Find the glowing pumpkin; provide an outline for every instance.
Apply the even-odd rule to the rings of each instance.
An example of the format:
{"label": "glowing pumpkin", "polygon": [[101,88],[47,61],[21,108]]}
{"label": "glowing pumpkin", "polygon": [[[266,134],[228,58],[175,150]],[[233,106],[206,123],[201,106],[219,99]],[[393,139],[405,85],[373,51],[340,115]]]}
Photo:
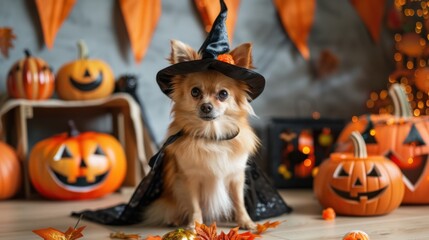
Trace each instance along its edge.
{"label": "glowing pumpkin", "polygon": [[360,117],[348,125],[339,136],[337,144],[337,151],[351,151],[351,147],[347,140],[352,131],[359,131],[364,138],[369,154],[379,155],[383,155],[399,166],[403,175],[403,180],[406,187],[403,202],[409,204],[425,204],[429,203],[429,166],[428,162],[429,150],[429,116],[414,117],[406,95],[402,87],[398,84],[393,84],[389,90],[389,94],[393,100],[394,106],[394,114],[366,115]]}
{"label": "glowing pumpkin", "polygon": [[25,50],[26,57],[18,61],[11,67],[7,76],[7,91],[10,97],[15,98],[21,98],[33,100],[41,100],[50,98],[53,94],[54,90],[54,82],[55,78],[50,66],[42,59],[31,56],[30,50]]}
{"label": "glowing pumpkin", "polygon": [[91,59],[88,58],[88,51],[85,42],[81,41],[78,43],[79,51],[79,59],[70,62],[62,66],[57,73],[56,91],[60,99],[69,100],[86,100],[103,98],[109,96],[113,92],[115,83],[113,72],[108,64],[101,60]]}
{"label": "glowing pumpkin", "polygon": [[358,132],[353,132],[351,135],[355,149],[355,153],[334,153],[330,155],[330,159],[323,161],[315,178],[313,188],[315,194],[322,206],[326,208],[331,207],[338,214],[343,215],[366,216],[387,214],[398,207],[401,203],[404,192],[404,186],[400,169],[393,163],[382,156],[368,156],[363,138]]}
{"label": "glowing pumpkin", "polygon": [[38,142],[31,151],[29,159],[29,168],[30,180],[37,191],[43,196],[47,198],[62,200],[66,200],[89,199],[101,197],[114,191],[121,186],[126,174],[126,162],[124,150],[118,141],[113,137],[107,134],[92,132],[79,133],[75,128],[73,123],[70,123],[70,129],[68,133],[64,133]]}
{"label": "glowing pumpkin", "polygon": [[11,147],[4,143],[0,141],[0,199],[7,199],[13,197],[19,190],[21,186],[21,166],[18,158],[16,153]]}

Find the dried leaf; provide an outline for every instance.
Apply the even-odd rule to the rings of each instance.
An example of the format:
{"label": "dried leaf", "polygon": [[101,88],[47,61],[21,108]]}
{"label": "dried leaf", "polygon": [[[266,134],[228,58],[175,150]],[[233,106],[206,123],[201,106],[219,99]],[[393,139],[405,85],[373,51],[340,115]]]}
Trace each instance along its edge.
{"label": "dried leaf", "polygon": [[162,240],[162,237],[157,235],[155,236],[150,236],[150,235],[144,240]]}
{"label": "dried leaf", "polygon": [[76,227],[69,227],[65,233],[58,230],[54,228],[49,227],[49,228],[33,230],[32,232],[33,232],[41,237],[45,240],[74,240],[83,237],[82,231],[87,227],[85,226],[84,226],[77,228],[78,225],[82,217],[82,215],[78,220],[75,226]]}
{"label": "dried leaf", "polygon": [[226,234],[222,231],[219,235],[217,239],[218,240],[237,240],[241,239],[238,233],[238,229],[239,229],[237,226],[236,228],[230,229],[230,230],[228,234]]}
{"label": "dried leaf", "polygon": [[240,238],[238,239],[243,240],[254,240],[256,238],[261,238],[261,236],[250,232],[248,232],[250,231],[239,234]]}
{"label": "dried leaf", "polygon": [[126,239],[133,240],[131,239],[138,240],[140,239],[140,236],[137,234],[126,234],[123,232],[113,232],[115,233],[110,233],[110,238],[122,239]]}
{"label": "dried leaf", "polygon": [[70,227],[69,228],[65,233],[51,227],[43,229],[33,230],[33,232],[41,237],[45,240],[74,240],[83,237],[82,230],[86,227],[84,226],[77,229]]}
{"label": "dried leaf", "polygon": [[12,41],[17,38],[16,37],[14,34],[12,29],[7,27],[6,27],[1,28],[0,26],[0,52],[4,55],[2,56],[8,57],[9,55],[9,49],[13,47],[13,44]]}
{"label": "dried leaf", "polygon": [[257,230],[256,234],[260,234],[265,232],[270,228],[275,228],[280,225],[281,222],[279,221],[272,222],[268,221],[262,224],[257,224]]}
{"label": "dried leaf", "polygon": [[206,226],[206,225],[195,222],[195,228],[197,235],[197,239],[202,240],[217,240],[217,230],[216,223],[214,223],[210,226]]}

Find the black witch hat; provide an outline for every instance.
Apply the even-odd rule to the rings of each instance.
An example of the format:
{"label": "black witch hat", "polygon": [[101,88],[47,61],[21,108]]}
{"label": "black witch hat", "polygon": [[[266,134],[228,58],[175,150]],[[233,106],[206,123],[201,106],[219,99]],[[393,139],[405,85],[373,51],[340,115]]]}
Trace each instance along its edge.
{"label": "black witch hat", "polygon": [[174,76],[181,75],[208,70],[215,70],[233,79],[245,82],[249,87],[249,95],[252,100],[258,97],[264,89],[265,85],[265,78],[261,75],[249,69],[237,66],[218,59],[218,56],[229,52],[230,50],[226,27],[227,9],[226,5],[223,0],[220,0],[221,10],[214,22],[212,28],[205,41],[200,48],[198,52],[202,58],[198,60],[187,61],[174,64],[159,71],[156,77],[157,82],[164,94],[168,96],[173,91],[171,81]]}

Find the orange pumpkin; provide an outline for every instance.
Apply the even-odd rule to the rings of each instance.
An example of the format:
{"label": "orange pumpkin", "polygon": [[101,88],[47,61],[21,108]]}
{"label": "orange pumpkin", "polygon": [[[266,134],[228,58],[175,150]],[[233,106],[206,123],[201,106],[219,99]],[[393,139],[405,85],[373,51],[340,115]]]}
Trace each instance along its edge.
{"label": "orange pumpkin", "polygon": [[66,200],[89,199],[101,197],[114,191],[120,187],[125,177],[126,171],[126,162],[124,150],[118,141],[113,137],[107,134],[92,132],[79,133],[75,128],[73,123],[70,123],[70,132],[57,135],[39,142],[34,146],[30,154],[29,161],[29,173],[31,181],[36,190],[44,197],[59,200]]}
{"label": "orange pumpkin", "polygon": [[401,203],[404,192],[404,186],[400,169],[393,163],[382,156],[368,156],[366,150],[364,141],[361,135],[356,131],[351,134],[355,150],[354,154],[348,153],[335,153],[331,154],[330,159],[326,160],[319,166],[319,170],[314,180],[313,190],[321,205],[326,208],[331,207],[338,214],[343,215],[366,216],[387,214],[398,207]]}
{"label": "orange pumpkin", "polygon": [[7,90],[10,97],[15,98],[22,98],[34,100],[41,100],[50,98],[53,94],[54,90],[54,75],[49,65],[41,58],[32,57],[29,50],[25,50],[26,57],[16,62],[10,69],[7,78]]}
{"label": "orange pumpkin", "polygon": [[347,233],[343,236],[343,240],[368,240],[370,239],[368,235],[364,232],[359,230],[354,230]]}
{"label": "orange pumpkin", "polygon": [[108,64],[101,60],[93,59],[89,59],[87,47],[83,41],[78,41],[79,53],[79,59],[75,60],[63,65],[59,70],[57,74],[56,91],[59,97],[60,98],[66,100],[86,100],[103,98],[112,94],[115,82],[113,72]]}
{"label": "orange pumpkin", "polygon": [[4,143],[0,141],[0,199],[7,199],[13,197],[19,190],[21,186],[21,166],[18,158],[16,153],[11,147]]}
{"label": "orange pumpkin", "polygon": [[359,131],[364,138],[369,154],[383,155],[399,166],[403,174],[403,180],[406,187],[403,202],[409,204],[429,204],[429,166],[428,162],[429,150],[429,116],[414,117],[410,106],[407,101],[407,97],[402,87],[398,84],[393,84],[389,90],[389,94],[393,100],[394,110],[394,114],[366,115],[362,116],[348,125],[339,136],[337,144],[337,151],[351,151],[351,147],[347,140],[352,131]]}

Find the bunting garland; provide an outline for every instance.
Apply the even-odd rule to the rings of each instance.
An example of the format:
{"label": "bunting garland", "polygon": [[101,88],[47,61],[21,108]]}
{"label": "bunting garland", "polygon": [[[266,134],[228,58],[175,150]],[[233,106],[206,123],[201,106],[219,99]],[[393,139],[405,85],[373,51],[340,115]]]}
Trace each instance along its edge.
{"label": "bunting garland", "polygon": [[[135,61],[140,62],[144,57],[160,17],[162,5],[160,0],[119,0],[121,11],[129,38]],[[309,60],[310,56],[310,52],[308,44],[308,39],[313,25],[316,5],[316,0],[273,0],[276,9],[279,15],[281,23],[291,40],[305,60]],[[77,0],[34,0],[36,4],[43,33],[44,41],[49,50],[53,47],[56,35],[62,24],[69,14]],[[350,0],[350,2],[356,10],[375,43],[379,43],[382,22],[386,4],[386,0]],[[203,23],[205,30],[209,31],[219,11],[219,2],[215,0],[194,0],[195,5]],[[226,21],[228,34],[230,41],[232,41],[240,2],[240,0],[225,0],[228,10],[228,17]]]}
{"label": "bunting garland", "polygon": [[351,4],[353,5],[369,32],[373,41],[378,44],[380,38],[380,34],[383,16],[384,14],[386,0],[351,0]]}
{"label": "bunting garland", "polygon": [[145,55],[151,39],[161,14],[161,0],[119,0],[122,13],[128,34],[133,52],[134,56],[136,62],[140,62]]}
{"label": "bunting garland", "polygon": [[308,39],[311,28],[313,24],[315,10],[316,4],[315,0],[274,0],[275,7],[276,7],[281,20],[283,26],[285,30],[288,34],[291,40],[300,52],[304,59],[308,60],[310,57],[310,53],[308,45]]}
{"label": "bunting garland", "polygon": [[35,0],[37,9],[42,27],[43,34],[45,43],[48,48],[52,49],[55,39],[57,33],[62,24],[69,14],[74,5],[77,0]]}
{"label": "bunting garland", "polygon": [[[219,13],[220,9],[219,1],[213,0],[194,0],[194,2],[203,22],[204,26],[206,32],[209,32],[215,19]],[[225,4],[227,5],[228,11],[228,18],[226,19],[226,23],[228,34],[230,41],[232,41],[233,36],[236,22],[238,9],[240,4],[240,0],[225,0]]]}

